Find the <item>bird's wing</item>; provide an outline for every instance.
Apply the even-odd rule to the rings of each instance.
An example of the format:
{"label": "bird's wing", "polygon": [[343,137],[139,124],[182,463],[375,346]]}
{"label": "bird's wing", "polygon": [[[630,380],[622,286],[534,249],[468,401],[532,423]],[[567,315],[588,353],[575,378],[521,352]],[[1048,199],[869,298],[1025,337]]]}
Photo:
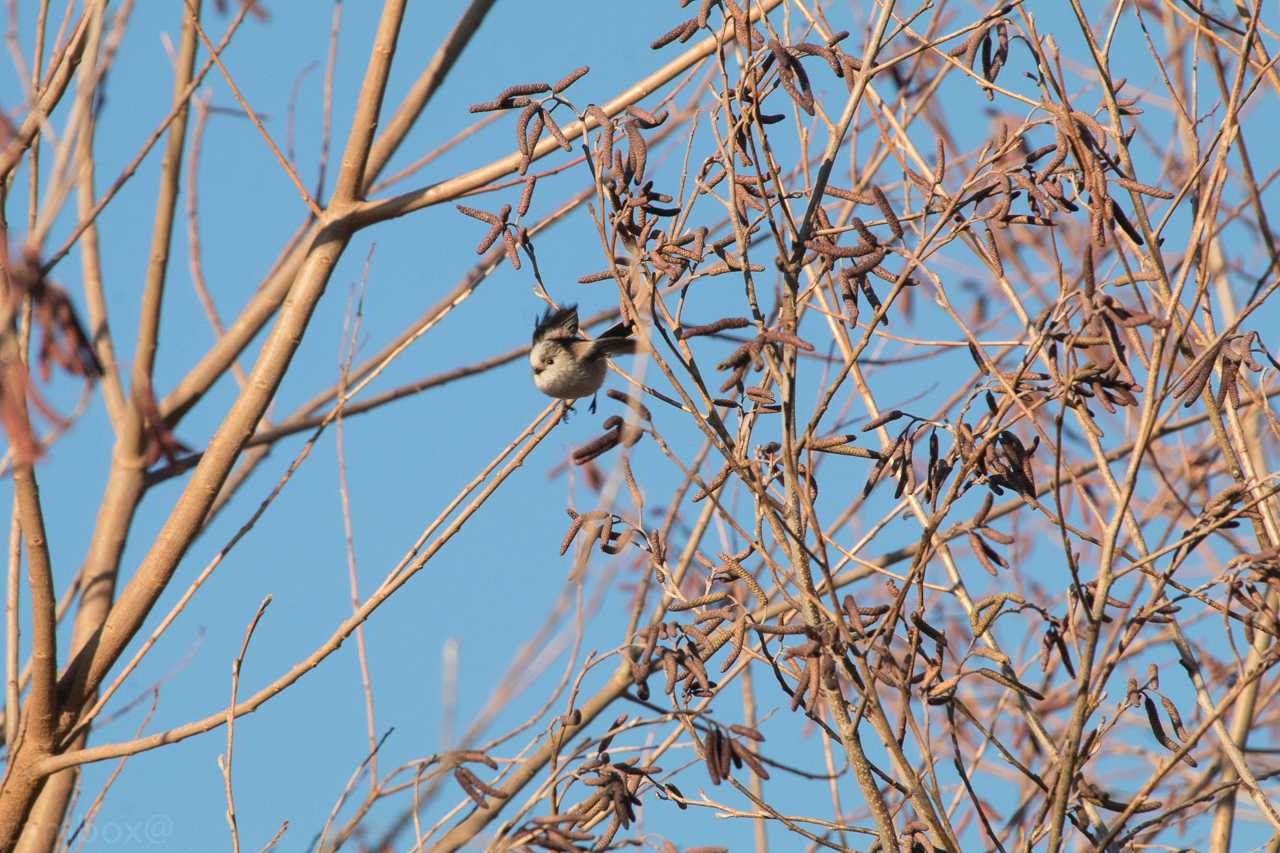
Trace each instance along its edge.
{"label": "bird's wing", "polygon": [[608,338],[626,338],[630,336],[632,331],[632,325],[624,321],[616,324],[600,334],[599,338],[603,339]]}
{"label": "bird's wing", "polygon": [[592,342],[597,353],[609,356],[626,354],[627,355],[634,354],[639,348],[639,341],[632,336],[633,326],[626,322],[621,322],[606,330]]}
{"label": "bird's wing", "polygon": [[578,317],[576,305],[568,305],[559,309],[554,310],[548,309],[536,324],[533,335],[533,343],[549,338],[573,339],[578,337]]}
{"label": "bird's wing", "polygon": [[592,342],[595,346],[596,353],[609,357],[616,355],[634,355],[638,349],[638,341],[633,338],[603,338]]}
{"label": "bird's wing", "polygon": [[607,333],[591,341],[582,341],[572,345],[573,352],[576,358],[587,359],[635,354],[638,348],[639,342],[634,338],[614,335],[610,337]]}

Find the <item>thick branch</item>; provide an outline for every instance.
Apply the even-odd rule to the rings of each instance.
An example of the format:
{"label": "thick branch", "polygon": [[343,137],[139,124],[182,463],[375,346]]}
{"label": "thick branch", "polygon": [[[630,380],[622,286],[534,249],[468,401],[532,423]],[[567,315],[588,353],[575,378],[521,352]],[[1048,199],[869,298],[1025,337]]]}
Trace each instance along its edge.
{"label": "thick branch", "polygon": [[341,159],[341,165],[333,200],[341,204],[355,201],[364,185],[370,149],[376,129],[391,63],[407,0],[386,0],[372,52],[349,131],[348,140]]}

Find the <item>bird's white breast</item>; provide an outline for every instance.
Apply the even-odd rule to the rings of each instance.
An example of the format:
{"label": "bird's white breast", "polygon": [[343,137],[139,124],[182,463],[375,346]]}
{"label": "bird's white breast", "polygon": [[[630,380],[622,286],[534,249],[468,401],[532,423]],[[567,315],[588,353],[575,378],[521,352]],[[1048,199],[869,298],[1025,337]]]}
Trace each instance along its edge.
{"label": "bird's white breast", "polygon": [[530,362],[534,372],[533,377],[535,386],[546,395],[562,399],[575,399],[595,394],[602,385],[607,367],[606,360],[600,357],[581,360],[574,360],[567,350],[557,347],[554,351],[554,361],[550,364],[544,363],[548,352],[540,345],[534,348],[530,356]]}

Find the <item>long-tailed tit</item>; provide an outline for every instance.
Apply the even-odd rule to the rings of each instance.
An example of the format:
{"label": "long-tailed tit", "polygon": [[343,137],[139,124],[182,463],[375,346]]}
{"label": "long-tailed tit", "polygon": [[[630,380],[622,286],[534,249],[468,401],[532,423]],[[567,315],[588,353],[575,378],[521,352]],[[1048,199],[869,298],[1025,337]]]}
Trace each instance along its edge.
{"label": "long-tailed tit", "polygon": [[535,386],[547,396],[570,400],[595,394],[603,384],[607,368],[607,359],[615,355],[636,353],[637,341],[630,336],[631,329],[628,324],[621,323],[612,327],[593,340],[588,340],[579,333],[576,304],[554,310],[548,310],[536,324],[533,334],[530,361]]}

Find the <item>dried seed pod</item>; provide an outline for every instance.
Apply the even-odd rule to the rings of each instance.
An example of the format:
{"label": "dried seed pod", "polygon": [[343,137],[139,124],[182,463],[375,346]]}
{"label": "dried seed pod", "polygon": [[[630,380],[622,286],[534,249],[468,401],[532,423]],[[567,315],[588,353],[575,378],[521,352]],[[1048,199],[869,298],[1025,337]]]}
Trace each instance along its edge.
{"label": "dried seed pod", "polygon": [[[1144,694],[1143,703],[1150,727],[1155,738],[1161,745],[1172,752],[1177,752],[1181,747],[1166,734],[1161,723],[1155,704],[1150,697]],[[1184,763],[1193,768],[1199,765],[1189,754],[1185,754],[1180,758]]]}
{"label": "dried seed pod", "polygon": [[499,766],[496,761],[481,750],[459,750],[453,754],[458,761],[467,761],[481,763],[485,764],[490,770],[497,770]]}
{"label": "dried seed pod", "polygon": [[1137,193],[1154,197],[1166,200],[1172,199],[1177,195],[1173,192],[1142,183],[1140,182],[1119,176],[1112,176],[1111,181],[1119,186]]}
{"label": "dried seed pod", "polygon": [[597,539],[602,547],[608,546],[613,534],[614,517],[610,512],[602,521]]}
{"label": "dried seed pod", "polygon": [[1002,652],[981,646],[975,646],[970,653],[996,662],[1002,665],[1011,666],[1011,662],[1008,656]]}
{"label": "dried seed pod", "polygon": [[1009,593],[1005,593],[986,597],[977,601],[970,615],[970,621],[975,639],[983,636],[1000,614],[1002,606],[1006,601],[1015,599],[1022,604],[1021,598]]}
{"label": "dried seed pod", "polygon": [[454,778],[467,796],[480,808],[489,809],[489,804],[484,795],[474,783],[478,779],[462,766],[454,769]]}
{"label": "dried seed pod", "polygon": [[726,672],[732,667],[739,657],[745,645],[747,618],[745,614],[736,621],[732,637],[732,644],[730,653],[721,664],[720,673]]}
{"label": "dried seed pod", "polygon": [[930,705],[945,705],[953,701],[956,689],[963,675],[957,675],[936,683],[927,689],[926,700]]}
{"label": "dried seed pod", "polygon": [[571,523],[570,527],[562,541],[560,551],[561,557],[565,554],[582,527],[585,519],[570,509],[569,512],[571,519]]}
{"label": "dried seed pod", "polygon": [[737,761],[747,766],[754,775],[763,780],[768,780],[770,777],[756,753],[738,741],[727,739],[733,755]]}
{"label": "dried seed pod", "polygon": [[1124,212],[1114,200],[1110,199],[1110,211],[1114,218],[1116,223],[1135,244],[1139,246],[1145,245],[1144,239],[1129,220],[1127,216]]}
{"label": "dried seed pod", "polygon": [[989,375],[990,371],[983,356],[976,345],[973,341],[967,341],[967,347],[970,355],[975,364],[983,375]]}
{"label": "dried seed pod", "polygon": [[1221,343],[1216,348],[1203,356],[1199,366],[1187,373],[1179,389],[1173,395],[1184,399],[1184,407],[1188,407],[1194,404],[1212,374],[1214,365],[1220,352]]}
{"label": "dried seed pod", "polygon": [[562,92],[579,79],[586,75],[590,70],[588,66],[583,66],[573,70],[558,82],[551,86],[551,91],[556,94]]}
{"label": "dried seed pod", "polygon": [[523,190],[517,208],[517,216],[523,217],[528,211],[534,189],[537,179],[536,175],[528,175],[525,180]]}
{"label": "dried seed pod", "polygon": [[1013,678],[990,668],[982,667],[972,671],[1002,685],[1025,695],[1037,701],[1043,701],[1045,697],[1041,693]]}
{"label": "dried seed pod", "polygon": [[850,190],[846,190],[832,185],[827,185],[824,189],[824,194],[859,204],[870,204],[872,202],[862,196],[856,194]]}
{"label": "dried seed pod", "polygon": [[726,463],[712,480],[694,496],[693,501],[698,502],[704,499],[710,494],[714,492],[720,488],[728,478],[732,470],[732,466]]}
{"label": "dried seed pod", "polygon": [[544,110],[540,115],[542,116],[548,129],[559,144],[562,150],[566,152],[572,152],[572,146],[570,142],[553,118],[550,112]]}
{"label": "dried seed pod", "polygon": [[[690,654],[686,654],[683,659],[690,676],[697,681],[703,696],[709,694],[712,688],[712,685],[706,674],[705,666],[701,658],[695,653]],[[697,692],[688,690],[688,684],[685,685],[688,692]]]}
{"label": "dried seed pod", "polygon": [[620,151],[614,150],[613,152],[612,175],[613,179],[620,187],[624,186],[628,183],[633,172],[629,156],[625,161]]}
{"label": "dried seed pod", "polygon": [[729,779],[733,761],[732,739],[724,736],[722,732],[717,744],[717,755],[721,777],[725,779]]}
{"label": "dried seed pod", "polygon": [[895,239],[902,240],[904,236],[903,228],[882,190],[878,187],[872,185],[871,192],[874,200],[885,219]]}
{"label": "dried seed pod", "polygon": [[798,107],[810,116],[815,115],[815,103],[806,73],[801,66],[781,45],[776,39],[770,38],[768,45],[778,66],[778,78],[784,89]]}
{"label": "dried seed pod", "polygon": [[1005,275],[1005,271],[998,244],[994,232],[988,227],[984,233],[986,244],[996,271],[1002,279]]}
{"label": "dried seed pod", "polygon": [[513,268],[516,270],[521,270],[521,263],[518,254],[515,239],[510,230],[504,228],[501,233],[507,258]]}
{"label": "dried seed pod", "polygon": [[818,659],[810,656],[806,661],[806,669],[811,673],[808,683],[808,689],[805,706],[809,714],[817,716],[822,681]]}
{"label": "dried seed pod", "polygon": [[606,391],[606,396],[624,404],[636,412],[646,421],[651,421],[652,417],[651,412],[635,397],[617,389],[610,389]]}
{"label": "dried seed pod", "polygon": [[1083,263],[1083,270],[1085,289],[1085,295],[1087,300],[1092,301],[1096,290],[1096,278],[1093,255],[1092,244],[1086,242]]}
{"label": "dried seed pod", "polygon": [[878,239],[861,218],[855,216],[851,218],[850,223],[865,243],[873,246],[878,245]]}
{"label": "dried seed pod", "polygon": [[528,129],[530,122],[536,115],[541,115],[541,106],[535,103],[528,106],[520,113],[516,127],[516,138],[518,149],[527,160],[531,155],[531,147],[528,137]]}
{"label": "dried seed pod", "polygon": [[867,432],[878,428],[903,417],[906,413],[896,409],[892,409],[874,418],[866,423],[860,431]]}
{"label": "dried seed pod", "polygon": [[849,269],[850,273],[854,275],[864,275],[873,270],[883,261],[887,254],[885,249],[881,248],[877,248],[873,252],[854,264]]}
{"label": "dried seed pod", "polygon": [[719,747],[722,736],[718,730],[713,728],[707,735],[703,743],[704,762],[712,785],[719,785],[723,778],[720,771]]}
{"label": "dried seed pod", "polygon": [[729,330],[750,327],[750,321],[742,317],[729,317],[707,324],[701,325],[681,326],[676,331],[676,337],[682,339],[714,334]]}
{"label": "dried seed pod", "polygon": [[763,608],[767,606],[768,600],[766,595],[756,579],[735,559],[731,555],[721,554],[723,562],[718,570],[727,574],[741,581],[752,593],[758,605]]}
{"label": "dried seed pod", "polygon": [[1066,136],[1055,123],[1054,157],[1043,167],[1040,173],[1040,183],[1047,181],[1053,174],[1066,160],[1069,150],[1069,144]]}
{"label": "dried seed pod", "polygon": [[753,352],[753,342],[749,342],[741,345],[722,361],[716,365],[716,369],[721,370],[728,370],[745,366],[751,363]]}
{"label": "dried seed pod", "polygon": [[843,445],[856,440],[857,436],[853,434],[832,434],[834,435],[813,439],[807,443],[806,447],[816,450],[823,450]]}
{"label": "dried seed pod", "polygon": [[699,628],[692,625],[685,625],[680,628],[686,636],[693,642],[693,657],[697,657],[700,661],[700,656],[712,650],[709,638],[704,631]]}
{"label": "dried seed pod", "polygon": [[794,59],[798,59],[802,56],[816,56],[823,59],[837,77],[844,77],[844,69],[835,51],[831,50],[829,46],[820,45],[812,43],[800,43],[786,47],[786,51]]}
{"label": "dried seed pod", "polygon": [[[504,224],[505,218],[491,213],[462,205],[458,204],[456,207],[458,211],[468,216],[484,222],[492,226],[496,225],[500,226]],[[505,209],[509,212],[509,206]]]}
{"label": "dried seed pod", "polygon": [[551,87],[545,83],[529,83],[515,85],[505,88],[494,101],[470,106],[470,112],[474,113],[525,106],[529,103],[529,99],[525,96],[539,94],[548,91]]}
{"label": "dried seed pod", "polygon": [[687,39],[686,33],[691,27],[695,32],[697,28],[697,23],[695,19],[690,19],[679,24],[675,27],[657,38],[650,45],[652,50],[657,50],[665,46],[678,39],[683,42]]}
{"label": "dried seed pod", "polygon": [[601,155],[598,165],[601,171],[607,171],[612,161],[613,123],[607,114],[598,106],[590,103],[584,111],[585,119],[594,119],[601,132]]}
{"label": "dried seed pod", "polygon": [[655,114],[641,108],[635,105],[629,105],[625,110],[636,119],[640,126],[649,129],[656,128],[665,122],[670,115],[665,109]]}
{"label": "dried seed pod", "polygon": [[500,799],[505,799],[509,797],[509,794],[486,783],[470,771],[465,768],[459,768],[464,770],[470,777],[471,784],[485,794],[492,797]]}
{"label": "dried seed pod", "polygon": [[982,26],[973,31],[965,41],[947,53],[951,56],[961,60],[963,64],[971,68],[981,41],[986,37],[988,27]]}
{"label": "dried seed pod", "polygon": [[813,675],[813,670],[807,666],[802,670],[799,678],[794,686],[790,701],[790,710],[796,711],[804,701],[806,692]]}
{"label": "dried seed pod", "polygon": [[983,536],[1006,546],[1014,544],[1015,540],[1014,537],[986,526],[976,528],[981,530]]}
{"label": "dried seed pod", "polygon": [[1069,115],[1079,128],[1082,136],[1087,145],[1105,154],[1106,150],[1106,133],[1100,124],[1088,113],[1077,111],[1071,111]]}
{"label": "dried seed pod", "polygon": [[1159,696],[1160,701],[1169,717],[1175,733],[1179,739],[1185,742],[1188,736],[1185,730],[1181,719],[1176,707],[1171,700],[1160,694]]}
{"label": "dried seed pod", "polygon": [[871,471],[864,485],[862,494],[864,498],[870,494],[889,467],[888,463],[893,458],[891,454],[882,454]]}
{"label": "dried seed pod", "polygon": [[973,553],[985,570],[994,578],[998,574],[992,562],[997,562],[1007,569],[1007,564],[999,556],[985,541],[972,530],[967,530],[966,534]]}
{"label": "dried seed pod", "polygon": [[851,247],[840,246],[823,239],[813,239],[804,241],[806,248],[823,255],[838,258],[857,258],[875,253],[879,247],[868,243],[864,243]]}
{"label": "dried seed pod", "polygon": [[912,624],[931,639],[945,648],[946,642],[945,633],[935,628],[922,618],[918,612],[911,615]]}
{"label": "dried seed pod", "polygon": [[624,123],[624,129],[630,145],[628,161],[632,168],[635,183],[639,184],[643,178],[647,161],[647,146],[640,132],[638,121],[631,120]]}
{"label": "dried seed pod", "polygon": [[492,226],[485,236],[476,247],[476,255],[483,255],[496,241],[505,227],[500,223]]}
{"label": "dried seed pod", "polygon": [[1032,165],[1047,154],[1057,149],[1057,144],[1047,144],[1031,151],[1025,155],[1024,162],[1028,165]]}
{"label": "dried seed pod", "polygon": [[793,346],[798,349],[810,352],[814,351],[815,347],[808,342],[791,333],[776,329],[765,328],[761,333],[761,337]]}
{"label": "dried seed pod", "polygon": [[621,437],[620,430],[615,428],[608,431],[574,451],[572,457],[575,464],[583,465],[615,447],[620,443]]}
{"label": "dried seed pod", "polygon": [[681,602],[673,602],[668,605],[668,610],[675,612],[680,612],[707,605],[714,604],[729,598],[728,592],[717,592]]}
{"label": "dried seed pod", "polygon": [[501,92],[496,100],[501,102],[517,96],[541,94],[550,90],[550,85],[544,82],[533,82],[535,83],[518,84],[508,87]]}

